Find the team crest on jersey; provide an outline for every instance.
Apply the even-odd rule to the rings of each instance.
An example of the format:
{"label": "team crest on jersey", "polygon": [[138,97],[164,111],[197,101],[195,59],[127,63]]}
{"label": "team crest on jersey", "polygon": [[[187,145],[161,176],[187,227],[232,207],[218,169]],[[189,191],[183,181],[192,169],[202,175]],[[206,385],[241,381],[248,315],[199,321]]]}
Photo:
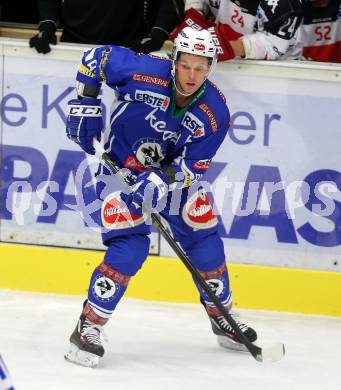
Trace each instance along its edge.
{"label": "team crest on jersey", "polygon": [[109,278],[102,275],[98,275],[93,284],[92,289],[94,294],[97,298],[99,300],[103,302],[109,302],[115,299],[116,295],[117,296],[120,289],[120,285]]}
{"label": "team crest on jersey", "polygon": [[191,196],[184,206],[182,212],[182,216],[184,220],[187,224],[193,228],[198,229],[205,229],[213,227],[217,224],[217,218],[214,213],[213,208],[206,193],[205,189],[200,189],[195,193]]}
{"label": "team crest on jersey", "polygon": [[170,102],[170,98],[168,96],[160,94],[150,91],[136,90],[135,93],[135,100],[138,101],[142,102],[152,107],[161,109],[162,111],[166,111],[168,107]]}
{"label": "team crest on jersey", "polygon": [[136,157],[139,162],[145,167],[151,166],[154,167],[158,167],[160,166],[160,162],[162,161],[164,157],[160,144],[157,143],[150,140],[142,140],[141,139],[140,144],[137,148],[136,153]]}
{"label": "team crest on jersey", "polygon": [[186,128],[193,134],[194,138],[198,138],[204,136],[205,132],[204,123],[201,121],[194,115],[190,112],[187,112],[183,119],[181,124]]}
{"label": "team crest on jersey", "polygon": [[102,223],[105,228],[109,230],[115,230],[133,227],[140,225],[144,222],[144,216],[132,214],[121,199],[120,196],[120,191],[116,191],[107,196],[104,201],[102,205],[101,212],[101,217]]}

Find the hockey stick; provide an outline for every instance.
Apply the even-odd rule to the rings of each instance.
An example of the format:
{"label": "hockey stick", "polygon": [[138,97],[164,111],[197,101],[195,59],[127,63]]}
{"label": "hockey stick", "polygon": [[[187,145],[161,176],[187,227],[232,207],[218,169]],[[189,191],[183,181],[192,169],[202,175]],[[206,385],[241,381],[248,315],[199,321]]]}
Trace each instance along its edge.
{"label": "hockey stick", "polygon": [[[256,360],[260,362],[267,361],[277,361],[284,357],[285,351],[284,345],[280,343],[268,348],[261,348],[249,341],[239,328],[233,317],[232,317],[221,303],[197,270],[193,265],[191,261],[182,249],[176,242],[164,226],[159,216],[155,213],[151,213],[152,224],[157,228],[180,259],[217,308],[221,313],[232,328],[237,336],[238,340],[242,343]],[[127,187],[131,188],[134,183],[134,178],[128,175],[128,176],[121,172],[121,168],[113,161],[111,159],[97,139],[94,139],[93,143],[97,156],[105,162],[110,169]]]}

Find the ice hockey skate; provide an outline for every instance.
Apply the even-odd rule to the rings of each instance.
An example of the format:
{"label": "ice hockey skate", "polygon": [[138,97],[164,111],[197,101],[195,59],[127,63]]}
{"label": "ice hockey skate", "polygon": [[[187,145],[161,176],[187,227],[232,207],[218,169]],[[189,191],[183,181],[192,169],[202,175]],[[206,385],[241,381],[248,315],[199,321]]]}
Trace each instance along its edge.
{"label": "ice hockey skate", "polygon": [[73,363],[88,367],[94,367],[98,365],[100,356],[103,357],[104,353],[104,349],[101,340],[101,334],[105,340],[106,339],[101,326],[93,323],[87,319],[84,315],[81,315],[76,327],[70,338],[70,346],[68,352],[64,355],[65,359]]}
{"label": "ice hockey skate", "polygon": [[[216,315],[212,314],[207,311],[207,306],[201,298],[201,302],[204,306],[208,314],[214,334],[216,334],[218,343],[221,347],[234,350],[248,352],[247,348],[239,342],[234,331],[230,325],[225,318],[221,315]],[[256,331],[252,328],[243,323],[238,320],[238,314],[233,312],[228,313],[231,315],[244,335],[252,342],[257,341],[257,335]]]}

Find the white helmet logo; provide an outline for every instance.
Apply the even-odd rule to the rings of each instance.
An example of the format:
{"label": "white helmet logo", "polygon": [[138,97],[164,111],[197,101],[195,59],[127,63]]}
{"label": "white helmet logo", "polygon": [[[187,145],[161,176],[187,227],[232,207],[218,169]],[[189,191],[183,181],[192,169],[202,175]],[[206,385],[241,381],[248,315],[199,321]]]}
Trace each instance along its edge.
{"label": "white helmet logo", "polygon": [[205,49],[205,45],[203,44],[198,43],[194,45],[194,48],[199,51],[204,51]]}

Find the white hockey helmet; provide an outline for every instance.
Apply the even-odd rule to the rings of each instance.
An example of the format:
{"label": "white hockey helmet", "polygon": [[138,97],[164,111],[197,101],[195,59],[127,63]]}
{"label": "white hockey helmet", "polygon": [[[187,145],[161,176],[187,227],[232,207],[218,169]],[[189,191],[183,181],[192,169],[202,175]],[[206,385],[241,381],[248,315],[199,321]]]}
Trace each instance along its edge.
{"label": "white hockey helmet", "polygon": [[173,54],[173,61],[176,61],[180,52],[202,56],[212,58],[212,63],[216,61],[216,48],[211,35],[209,31],[205,29],[197,30],[190,27],[186,27],[179,32],[178,36],[174,39]]}
{"label": "white hockey helmet", "polygon": [[175,63],[178,59],[180,53],[186,53],[206,57],[210,59],[210,67],[205,79],[207,78],[214,68],[216,64],[217,60],[216,47],[214,43],[211,35],[209,31],[204,29],[199,30],[195,30],[190,27],[185,27],[178,35],[174,41],[172,56],[172,68],[171,72],[175,88],[181,95],[186,96],[192,95],[179,90],[176,84],[176,76]]}

